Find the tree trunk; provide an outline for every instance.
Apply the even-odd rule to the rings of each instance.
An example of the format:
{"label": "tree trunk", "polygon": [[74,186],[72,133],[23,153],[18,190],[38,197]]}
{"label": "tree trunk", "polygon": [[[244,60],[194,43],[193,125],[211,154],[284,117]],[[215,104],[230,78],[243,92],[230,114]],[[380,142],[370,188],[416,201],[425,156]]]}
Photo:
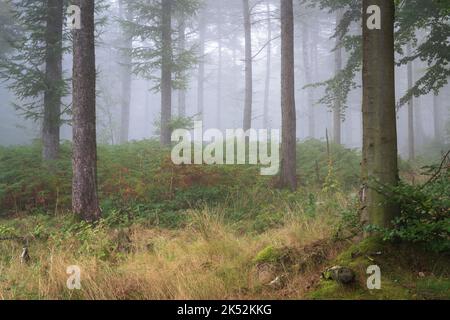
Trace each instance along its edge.
{"label": "tree trunk", "polygon": [[296,166],[296,120],[295,97],[294,55],[294,35],[293,12],[293,0],[281,0],[280,12],[281,16],[281,98],[282,120],[282,134],[281,157],[281,168],[280,187],[285,188],[289,188],[293,191],[297,189]]}
{"label": "tree trunk", "polygon": [[148,85],[146,81],[145,86],[145,103],[144,122],[144,127],[145,137],[150,136],[151,136],[151,133],[146,131],[151,122],[150,115],[151,104],[150,93],[149,89],[151,86],[149,82]]}
{"label": "tree trunk", "polygon": [[[408,156],[411,161],[415,158],[415,153],[414,118],[414,101],[413,96],[408,102]],[[413,64],[410,60],[407,65],[407,71],[408,91],[413,87]],[[411,44],[407,44],[407,51],[409,57],[411,54]]]}
{"label": "tree trunk", "polygon": [[[185,18],[183,15],[180,19],[178,31],[179,31],[179,50],[184,53],[186,46],[186,25]],[[178,116],[181,117],[185,117],[186,115],[186,90],[183,88],[178,91]]]}
{"label": "tree trunk", "polygon": [[434,132],[434,136],[435,140],[439,142],[442,141],[441,117],[440,110],[439,99],[439,95],[435,94],[434,93],[433,100],[433,112]]}
{"label": "tree trunk", "polygon": [[252,97],[253,93],[252,68],[252,54],[251,21],[251,17],[250,13],[249,0],[243,0],[244,27],[245,37],[245,95],[244,112],[243,127],[244,131],[250,130],[252,122]]}
{"label": "tree trunk", "polygon": [[218,20],[217,24],[218,32],[218,58],[217,91],[217,109],[216,118],[217,128],[221,128],[221,120],[222,98],[222,93],[223,61],[223,41],[222,36],[223,38],[222,17],[222,3],[220,0],[218,3]]}
{"label": "tree trunk", "polygon": [[[333,128],[334,134],[333,132],[334,143],[338,144],[342,144],[342,103],[339,97],[335,97],[333,112]],[[335,76],[342,70],[342,52],[340,35],[339,33],[336,37],[335,62]],[[342,11],[338,10],[336,17],[336,27],[338,27],[342,19]]]}
{"label": "tree trunk", "polygon": [[63,3],[59,0],[47,0],[47,15],[46,38],[46,82],[47,88],[44,94],[44,116],[42,133],[43,143],[43,149],[42,154],[44,161],[56,160],[59,155],[61,111],[61,99],[62,71],[62,44],[63,22]]}
{"label": "tree trunk", "polygon": [[416,148],[422,146],[426,143],[426,136],[427,136],[424,125],[424,117],[423,115],[424,109],[422,105],[423,96],[419,96],[416,100],[414,107],[414,116],[415,130],[414,129],[415,136],[415,144]]}
{"label": "tree trunk", "polygon": [[[395,102],[394,43],[394,2],[390,0],[363,0],[363,158],[362,175],[364,186],[362,197],[365,208],[362,217],[363,222],[382,227],[392,227],[391,221],[399,214],[398,206],[388,201],[386,196],[377,192],[373,186],[381,184],[394,186],[398,184],[397,145],[396,115]],[[381,10],[381,30],[370,30],[367,26],[368,15],[367,10],[370,5],[378,5]]]}
{"label": "tree trunk", "polygon": [[272,30],[271,15],[270,4],[271,3],[267,2],[267,41],[268,41],[267,45],[266,72],[264,100],[263,117],[263,128],[268,130],[269,126],[269,102],[270,92],[271,70],[271,64],[272,46],[271,42],[272,38]]}
{"label": "tree trunk", "polygon": [[[129,138],[130,116],[131,88],[131,84],[132,80],[131,76],[132,72],[132,58],[130,52],[132,48],[132,37],[125,32],[124,31],[123,40],[123,47],[121,67],[121,94],[122,92],[121,101],[121,122],[120,143],[122,144],[128,142]],[[124,6],[123,0],[119,0],[119,5],[120,15],[122,19],[130,20],[129,12]]]}
{"label": "tree trunk", "polygon": [[162,56],[161,79],[161,138],[160,136],[161,145],[166,146],[170,145],[171,141],[171,134],[170,123],[172,115],[172,61],[173,57],[172,46],[172,29],[171,25],[172,15],[172,0],[164,0],[162,3]]}
{"label": "tree trunk", "polygon": [[72,204],[73,212],[88,221],[94,221],[99,219],[101,213],[100,211],[97,193],[97,159],[96,136],[96,77],[95,54],[94,31],[94,1],[86,0],[78,0],[74,3],[80,7],[82,13],[81,18],[81,29],[74,30],[73,67],[73,171]]}
{"label": "tree trunk", "polygon": [[198,74],[197,97],[197,112],[200,116],[200,119],[203,119],[204,105],[204,92],[205,70],[205,54],[206,20],[206,13],[204,8],[200,16],[199,29],[199,54],[200,58],[198,70]]}
{"label": "tree trunk", "polygon": [[[309,29],[308,24],[305,20],[302,25],[303,27],[303,35],[302,39],[303,61],[305,73],[305,85],[311,84],[311,64],[309,51],[310,47],[309,38]],[[315,111],[313,103],[311,88],[307,88],[306,91],[307,98],[306,99],[308,114],[308,138],[315,138]]]}

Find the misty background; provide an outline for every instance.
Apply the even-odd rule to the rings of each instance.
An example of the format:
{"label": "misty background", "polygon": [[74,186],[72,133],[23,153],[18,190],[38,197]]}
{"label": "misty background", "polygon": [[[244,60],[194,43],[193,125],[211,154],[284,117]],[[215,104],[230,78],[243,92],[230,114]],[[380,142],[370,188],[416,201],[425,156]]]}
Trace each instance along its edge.
{"label": "misty background", "polygon": [[[204,128],[217,128],[222,130],[242,127],[244,105],[245,83],[244,21],[241,0],[220,1],[216,0],[207,0],[197,14],[185,20],[185,44],[196,52],[198,61],[187,72],[187,85],[184,91],[186,108],[185,115],[197,120],[199,115],[199,64],[204,63],[204,99],[203,116]],[[303,140],[312,138],[324,140],[333,134],[333,115],[331,109],[318,102],[324,94],[324,87],[304,87],[310,84],[326,81],[335,75],[335,51],[336,41],[333,37],[336,27],[336,14],[306,6],[295,0],[295,46],[297,138]],[[126,19],[121,1],[107,0],[105,9],[98,14],[106,20],[97,38],[96,55],[98,76],[97,89],[97,131],[99,143],[116,144],[120,143],[124,71],[130,73],[130,69],[124,68],[124,50],[129,49],[124,38],[122,21]],[[253,70],[253,105],[252,128],[280,128],[281,121],[280,94],[280,26],[278,3],[269,1],[252,1],[251,6]],[[422,147],[436,141],[448,142],[448,131],[450,115],[450,92],[448,84],[436,96],[432,93],[414,99],[414,129],[416,153],[425,152]],[[157,124],[160,119],[161,101],[160,92],[151,89],[155,86],[155,81],[132,73],[131,78],[130,122],[128,141],[158,138]],[[0,144],[4,146],[31,143],[40,137],[42,122],[23,118],[13,104],[20,103],[9,89],[8,81],[0,83]],[[362,121],[361,114],[362,92],[360,80],[361,75],[357,73],[355,80],[358,87],[350,92],[342,120],[342,144],[349,148],[362,148]],[[408,155],[408,122],[407,105],[400,107],[397,114],[399,151],[402,156]],[[408,88],[407,65],[396,68],[397,98],[403,97]],[[413,78],[417,81],[426,70],[427,63],[416,60],[413,64]],[[180,114],[180,89],[172,92],[172,114]],[[66,52],[63,59],[64,76],[71,77],[72,55]],[[72,132],[69,122],[61,127],[61,140],[71,140]],[[349,54],[342,49],[342,64],[346,63]],[[132,39],[133,48],[142,45],[142,40]],[[355,24],[351,26],[351,32],[360,32],[360,26]],[[422,29],[417,39],[424,39],[428,31]],[[264,104],[268,107],[267,124],[264,119]],[[199,49],[204,42],[205,54],[200,56]],[[63,98],[64,103],[70,104],[71,95]],[[174,17],[173,27],[176,31],[179,23]],[[203,25],[204,35],[199,31]],[[71,119],[67,114],[64,119]]]}

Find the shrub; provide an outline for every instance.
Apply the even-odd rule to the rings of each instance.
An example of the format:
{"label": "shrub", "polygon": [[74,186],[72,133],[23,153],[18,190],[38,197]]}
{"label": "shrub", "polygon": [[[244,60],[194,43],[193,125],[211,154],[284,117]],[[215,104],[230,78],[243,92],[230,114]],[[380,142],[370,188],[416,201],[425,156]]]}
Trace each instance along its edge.
{"label": "shrub", "polygon": [[369,230],[377,231],[381,232],[385,240],[401,240],[414,243],[419,243],[424,245],[431,250],[441,252],[450,250],[450,167],[445,158],[441,166],[434,166],[426,167],[426,174],[431,175],[431,179],[427,182],[421,185],[412,185],[402,182],[396,187],[387,187],[387,190],[390,195],[390,201],[394,201],[400,205],[401,211],[400,216],[393,220],[393,229],[381,229],[370,226]]}
{"label": "shrub", "polygon": [[[297,150],[297,158],[298,160],[297,169],[300,174],[300,181],[305,184],[310,185],[321,185],[325,183],[325,179],[330,176],[330,169],[326,143],[318,140],[308,140],[298,145]],[[358,151],[348,149],[341,145],[334,144],[330,144],[330,154],[332,161],[332,168],[333,180],[346,190],[349,190],[358,185],[359,181],[360,165],[361,157]]]}

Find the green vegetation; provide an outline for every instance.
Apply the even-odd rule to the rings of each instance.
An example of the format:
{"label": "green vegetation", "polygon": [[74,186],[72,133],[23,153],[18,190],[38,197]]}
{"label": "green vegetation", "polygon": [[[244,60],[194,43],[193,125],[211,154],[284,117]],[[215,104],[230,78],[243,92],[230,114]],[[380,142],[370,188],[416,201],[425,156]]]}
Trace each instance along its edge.
{"label": "green vegetation", "polygon": [[[345,286],[332,281],[321,280],[317,289],[310,293],[308,297],[314,299],[387,299],[391,300],[412,299],[450,299],[448,288],[450,284],[450,256],[442,254],[433,254],[419,247],[408,244],[389,244],[378,238],[372,238],[352,246],[339,255],[332,263],[351,268],[356,271],[358,277],[356,283],[350,286]],[[381,290],[368,290],[366,284],[367,279],[366,270],[371,265],[378,265],[381,269]]]}
{"label": "green vegetation", "polygon": [[[99,188],[103,218],[94,225],[82,221],[70,213],[70,144],[63,144],[61,159],[53,164],[40,165],[37,160],[41,155],[39,145],[5,148],[0,149],[0,190],[2,219],[0,223],[0,288],[1,298],[109,299],[236,298],[361,298],[365,299],[448,298],[448,255],[428,253],[422,249],[403,244],[399,245],[368,241],[349,247],[348,241],[361,231],[358,221],[357,171],[360,154],[335,145],[331,146],[331,166],[325,143],[313,140],[298,145],[299,169],[305,176],[318,179],[300,179],[306,186],[293,193],[273,189],[274,178],[263,177],[256,166],[174,166],[168,157],[169,152],[153,141],[136,142],[120,146],[100,146],[99,151]],[[432,218],[439,212],[446,220],[448,180],[436,178],[424,188],[403,185],[397,190],[406,204],[409,198],[415,206],[404,206],[404,214],[418,214],[426,209]],[[358,273],[358,283],[348,288],[329,281],[319,281],[321,272],[334,263],[352,268]],[[375,292],[365,289],[365,268],[374,262],[382,266],[383,290]],[[82,268],[82,291],[67,291],[65,267],[76,264]],[[19,257],[23,243],[28,243],[31,259],[28,265],[21,265]],[[414,219],[403,219],[409,222],[394,235],[410,234]],[[344,192],[326,188],[331,169],[334,180]],[[443,238],[420,238],[425,244],[438,245]],[[377,251],[383,252],[381,256],[370,256]],[[437,191],[441,194],[441,201],[436,201]],[[385,236],[385,241],[397,238]],[[173,277],[175,269],[180,276]],[[416,239],[403,237],[404,241]]]}
{"label": "green vegetation", "polygon": [[426,173],[430,178],[426,183],[418,185],[412,185],[402,182],[399,186],[392,188],[380,188],[380,192],[387,192],[391,200],[400,204],[401,211],[401,215],[394,220],[394,228],[390,230],[374,228],[372,230],[382,232],[384,240],[396,241],[400,240],[423,245],[428,249],[439,252],[445,252],[450,250],[450,171],[446,167],[447,155],[439,167],[433,166],[429,166]]}

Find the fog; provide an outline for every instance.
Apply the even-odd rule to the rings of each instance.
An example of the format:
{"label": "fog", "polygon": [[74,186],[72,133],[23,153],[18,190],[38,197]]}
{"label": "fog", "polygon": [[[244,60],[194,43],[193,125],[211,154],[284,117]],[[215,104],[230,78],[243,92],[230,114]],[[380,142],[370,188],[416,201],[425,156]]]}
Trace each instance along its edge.
{"label": "fog", "polygon": [[[187,117],[199,119],[199,62],[205,63],[203,124],[205,128],[217,128],[222,130],[242,127],[245,89],[244,26],[241,0],[220,1],[208,0],[198,12],[186,19],[186,45],[196,51],[198,61],[185,72],[187,76],[185,95]],[[335,75],[335,38],[336,18],[334,13],[301,5],[299,1],[295,1],[295,58],[296,82],[297,138],[301,140],[312,138],[325,140],[327,135],[332,136],[333,128],[332,110],[318,100],[324,95],[324,87],[305,88],[306,85],[326,81]],[[96,45],[97,77],[97,120],[98,142],[116,145],[120,140],[123,94],[123,49],[127,47],[123,40],[123,18],[118,1],[107,0],[108,7],[99,13],[97,19],[106,18],[106,23],[100,27]],[[280,129],[281,120],[280,97],[280,30],[278,2],[252,1],[253,102],[252,128],[265,128],[264,117],[265,90],[267,90],[268,128]],[[133,73],[131,83],[130,115],[128,141],[158,138],[156,123],[160,122],[161,102],[160,92],[151,89],[156,85],[156,80]],[[449,118],[450,91],[447,84],[436,97],[431,93],[414,99],[415,142],[417,150],[434,140],[437,126],[444,137]],[[0,145],[28,144],[40,137],[41,119],[33,120],[24,118],[14,105],[22,103],[8,87],[12,83],[5,81],[0,84]],[[358,86],[349,93],[342,125],[342,143],[349,148],[361,148],[362,143],[361,94],[361,74],[357,73],[355,79]],[[398,108],[398,140],[400,154],[406,156],[408,149],[408,129],[407,106]],[[401,98],[408,89],[407,66],[397,67],[396,73],[397,99]],[[427,68],[427,63],[416,60],[413,64],[414,79],[418,80]],[[176,116],[180,112],[179,98],[180,90],[172,90],[172,114]],[[70,78],[72,59],[70,52],[65,52],[63,60],[64,74]],[[61,140],[71,140],[71,128],[68,122],[61,127]],[[199,26],[203,14],[205,29],[204,40],[199,37]],[[133,47],[139,47],[148,40],[133,38]],[[205,51],[204,56],[198,56],[200,41],[204,41]],[[342,62],[345,66],[349,53],[342,49]],[[349,29],[357,35],[359,25],[355,23]],[[172,19],[173,29],[177,30],[177,18]],[[69,93],[63,100],[69,105],[71,97]],[[419,41],[427,35],[427,30],[422,30]],[[268,57],[270,51],[270,74],[268,79]],[[439,110],[438,124],[433,110]],[[158,71],[152,71],[158,78]],[[175,33],[173,41],[179,36]]]}

